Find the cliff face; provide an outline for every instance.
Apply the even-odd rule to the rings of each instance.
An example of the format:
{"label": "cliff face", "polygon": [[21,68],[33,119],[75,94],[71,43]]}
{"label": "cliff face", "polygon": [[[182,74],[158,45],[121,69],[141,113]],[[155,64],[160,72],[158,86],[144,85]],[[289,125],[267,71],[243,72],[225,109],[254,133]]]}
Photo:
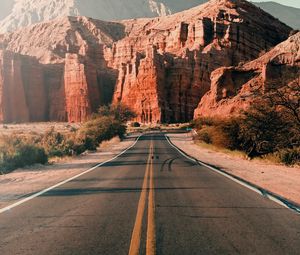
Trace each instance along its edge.
{"label": "cliff face", "polygon": [[[36,87],[36,91],[44,87],[44,92],[42,102],[47,105],[47,108],[39,118],[17,117],[11,118],[6,116],[2,121],[8,122],[15,121],[41,121],[41,120],[78,122],[86,120],[91,113],[96,111],[100,104],[111,103],[114,86],[116,81],[116,70],[111,70],[106,64],[104,57],[103,49],[105,45],[111,45],[113,41],[123,37],[123,25],[115,23],[109,23],[88,19],[83,17],[73,18],[70,17],[48,23],[42,23],[35,26],[25,28],[17,32],[4,35],[1,41],[2,47],[12,53],[12,58],[20,54],[30,56],[35,62],[36,67],[32,68],[32,63],[27,61],[22,62],[23,69],[30,69],[30,79],[35,79],[35,83],[29,82]],[[25,72],[23,76],[19,76],[18,66],[14,65],[8,71],[9,63],[8,59],[0,68],[1,72],[6,76],[11,75],[17,82],[15,83],[4,80],[0,87],[9,87],[13,93],[15,85],[19,83],[24,83],[29,75],[29,72]],[[16,104],[11,104],[9,108],[15,111],[27,109]],[[14,95],[4,92],[3,97],[10,101]],[[32,98],[28,94],[28,104],[37,99],[32,94]],[[22,85],[20,85],[25,92],[30,91]],[[32,111],[28,108],[29,116]]]}
{"label": "cliff face", "polygon": [[242,61],[248,61],[257,58],[262,51],[266,51],[288,37],[290,28],[248,2],[240,0],[214,0],[201,6],[173,15],[159,18],[130,20],[119,22],[105,22],[83,17],[71,17],[34,25],[12,33],[3,35],[0,39],[0,45],[6,50],[35,58],[43,71],[41,86],[45,88],[46,113],[43,117],[47,120],[83,121],[102,104],[120,102],[132,108],[138,115],[137,120],[143,122],[181,122],[191,120],[202,96],[210,89],[210,75],[216,69],[222,66],[233,66]]}
{"label": "cliff face", "polygon": [[204,96],[195,112],[195,118],[202,116],[207,116],[212,117],[216,116],[221,117],[229,117],[240,114],[241,110],[245,110],[250,106],[253,101],[261,96],[272,88],[278,88],[300,82],[300,32],[299,32],[259,58],[255,60],[238,67],[221,68],[214,71],[211,76],[212,83],[210,91]]}
{"label": "cliff face", "polygon": [[[179,122],[190,121],[193,117],[194,111],[202,97],[210,88],[210,73],[221,66],[236,65],[240,62],[255,59],[261,52],[269,49],[286,38],[290,29],[271,16],[263,12],[250,3],[243,1],[231,1],[217,0],[178,14],[162,18],[124,21],[125,30],[127,37],[113,44],[111,48],[105,48],[109,66],[119,70],[119,75],[114,102],[120,102],[132,107],[138,114],[138,120],[142,121],[144,112],[152,112],[158,108],[161,115],[150,116],[146,121],[157,122]],[[156,72],[157,80],[151,79],[145,81],[140,77],[151,77]],[[154,98],[152,94],[154,86],[157,92]],[[152,105],[141,103],[151,101]],[[148,64],[146,69],[144,65],[145,60]],[[142,95],[139,94],[141,87],[143,91]],[[150,50],[152,54],[147,54]]]}
{"label": "cliff face", "polygon": [[24,56],[7,51],[0,50],[0,118],[0,122],[18,122],[41,121],[46,120],[46,112],[45,89],[43,79],[43,70],[37,61],[33,58],[26,56]]}

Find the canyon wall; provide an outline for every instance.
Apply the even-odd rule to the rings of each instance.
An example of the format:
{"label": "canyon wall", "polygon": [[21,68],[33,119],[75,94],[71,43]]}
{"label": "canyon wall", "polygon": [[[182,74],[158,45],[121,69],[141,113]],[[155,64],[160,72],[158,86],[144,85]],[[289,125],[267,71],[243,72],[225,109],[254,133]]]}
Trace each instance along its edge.
{"label": "canyon wall", "polygon": [[273,49],[254,61],[249,62],[237,67],[220,68],[214,71],[211,76],[212,81],[210,90],[202,99],[199,105],[195,111],[195,118],[202,117],[232,117],[240,114],[242,110],[247,110],[251,104],[268,92],[275,89],[279,89],[285,86],[298,86],[300,89],[300,31]]}
{"label": "canyon wall", "polygon": [[[291,29],[276,19],[246,1],[240,0],[213,0],[205,4],[186,11],[165,17],[127,20],[118,22],[105,22],[84,17],[70,17],[30,26],[18,31],[0,36],[0,46],[7,51],[29,56],[36,62],[37,68],[42,70],[41,76],[37,72],[35,86],[43,88],[43,98],[47,108],[41,119],[45,120],[78,122],[86,120],[101,105],[111,103],[122,103],[132,108],[137,114],[137,121],[149,123],[166,122],[183,122],[191,120],[202,97],[210,90],[211,82],[210,76],[213,71],[223,66],[233,66],[256,58],[263,52],[268,50],[286,39]],[[11,86],[5,80],[0,89]],[[9,73],[6,69],[0,66],[1,73]],[[6,91],[2,98],[12,96]],[[17,121],[28,121],[22,117]],[[19,104],[10,106],[19,108]],[[8,118],[4,121],[13,121]],[[27,113],[31,114],[30,108]]]}
{"label": "canyon wall", "polygon": [[43,77],[44,79],[43,69],[36,59],[26,56],[19,55],[9,51],[0,50],[0,122],[18,122],[41,121],[46,120],[46,107],[45,94],[46,96]]}

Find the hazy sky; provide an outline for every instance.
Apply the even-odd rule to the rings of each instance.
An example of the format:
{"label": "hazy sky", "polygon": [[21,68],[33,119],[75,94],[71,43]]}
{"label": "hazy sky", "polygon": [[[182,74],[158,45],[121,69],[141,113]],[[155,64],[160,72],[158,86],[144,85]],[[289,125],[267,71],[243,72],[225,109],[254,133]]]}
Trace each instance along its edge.
{"label": "hazy sky", "polygon": [[[300,8],[300,0],[270,0],[276,2],[281,4],[290,6]],[[264,2],[269,1],[269,0],[250,0],[253,2]]]}

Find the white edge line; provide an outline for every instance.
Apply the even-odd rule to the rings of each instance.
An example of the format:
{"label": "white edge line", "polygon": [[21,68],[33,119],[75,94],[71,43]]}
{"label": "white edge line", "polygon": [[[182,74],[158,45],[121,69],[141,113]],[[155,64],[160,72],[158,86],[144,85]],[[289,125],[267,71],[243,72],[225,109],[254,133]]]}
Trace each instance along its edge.
{"label": "white edge line", "polygon": [[8,206],[0,209],[0,214],[1,214],[10,210],[29,201],[46,193],[73,180],[76,179],[81,176],[93,171],[94,170],[104,165],[105,164],[114,160],[125,153],[129,150],[134,147],[140,138],[143,134],[139,136],[133,144],[114,157],[95,166],[79,174],[61,182],[48,188],[34,194],[11,205]]}
{"label": "white edge line", "polygon": [[186,158],[190,160],[208,168],[213,171],[218,173],[231,180],[255,192],[284,207],[294,212],[298,213],[300,212],[296,209],[293,209],[288,206],[283,202],[278,199],[277,197],[272,195],[267,192],[266,194],[263,194],[263,192],[257,188],[247,183],[237,179],[232,176],[209,165],[208,165],[205,163],[190,157],[179,149],[173,144],[170,142],[170,138],[165,134],[166,139],[171,146],[175,149],[182,155]]}

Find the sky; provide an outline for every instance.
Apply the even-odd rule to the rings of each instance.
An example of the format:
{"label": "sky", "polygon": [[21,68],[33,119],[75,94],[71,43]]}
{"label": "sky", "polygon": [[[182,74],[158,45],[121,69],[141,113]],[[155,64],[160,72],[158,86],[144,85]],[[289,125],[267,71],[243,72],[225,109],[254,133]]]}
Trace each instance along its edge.
{"label": "sky", "polygon": [[285,5],[294,7],[299,8],[300,8],[300,0],[250,0],[253,2],[263,2],[272,1]]}

